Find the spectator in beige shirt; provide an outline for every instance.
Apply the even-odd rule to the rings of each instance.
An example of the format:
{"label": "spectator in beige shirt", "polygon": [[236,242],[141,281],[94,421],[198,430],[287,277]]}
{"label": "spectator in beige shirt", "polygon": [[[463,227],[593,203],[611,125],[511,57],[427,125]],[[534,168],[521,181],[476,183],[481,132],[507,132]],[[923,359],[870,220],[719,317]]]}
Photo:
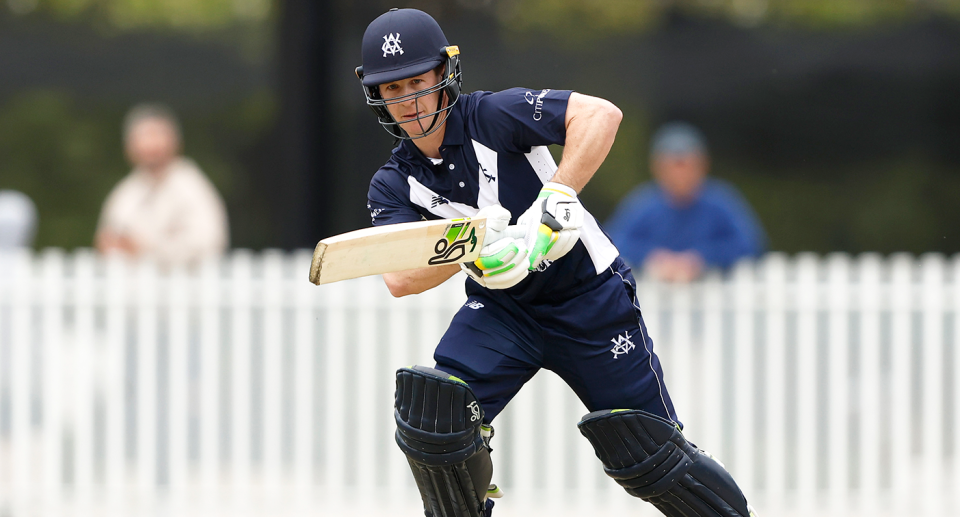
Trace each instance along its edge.
{"label": "spectator in beige shirt", "polygon": [[126,155],[135,168],[109,194],[102,209],[95,239],[96,248],[103,253],[122,253],[135,257],[154,258],[162,267],[188,266],[206,258],[222,254],[228,246],[228,223],[224,202],[214,186],[193,161],[180,155],[181,139],[178,121],[171,111],[160,105],[138,105],[125,116],[124,135]]}

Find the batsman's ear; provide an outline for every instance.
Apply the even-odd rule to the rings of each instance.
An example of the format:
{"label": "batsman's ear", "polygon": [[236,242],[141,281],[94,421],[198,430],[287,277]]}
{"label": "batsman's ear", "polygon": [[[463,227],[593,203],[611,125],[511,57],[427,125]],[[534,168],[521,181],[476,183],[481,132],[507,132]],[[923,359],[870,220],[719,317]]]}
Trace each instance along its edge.
{"label": "batsman's ear", "polygon": [[362,80],[363,78],[363,68],[362,66],[358,66],[355,70],[356,76],[357,74],[358,79]]}

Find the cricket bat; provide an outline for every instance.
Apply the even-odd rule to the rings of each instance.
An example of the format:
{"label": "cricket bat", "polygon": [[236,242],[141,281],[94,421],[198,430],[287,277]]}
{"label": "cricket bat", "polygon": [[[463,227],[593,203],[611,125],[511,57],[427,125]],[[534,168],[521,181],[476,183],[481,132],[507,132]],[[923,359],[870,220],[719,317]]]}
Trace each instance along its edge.
{"label": "cricket bat", "polygon": [[486,218],[462,218],[394,224],[358,230],[323,239],[316,246],[310,269],[310,281],[317,285],[365,276],[477,260],[487,231]]}

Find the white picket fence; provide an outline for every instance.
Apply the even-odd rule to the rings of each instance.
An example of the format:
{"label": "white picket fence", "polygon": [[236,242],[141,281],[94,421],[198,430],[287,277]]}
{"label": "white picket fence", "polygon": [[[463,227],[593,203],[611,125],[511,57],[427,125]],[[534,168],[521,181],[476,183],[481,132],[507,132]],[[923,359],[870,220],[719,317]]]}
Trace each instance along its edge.
{"label": "white picket fence", "polygon": [[[431,363],[432,348],[464,298],[461,276],[423,295],[393,300],[378,277],[316,287],[307,282],[310,253],[238,252],[193,272],[159,273],[149,265],[103,260],[86,251],[51,251],[0,256],[0,517],[79,515],[147,516],[422,515],[405,459],[393,443],[393,371],[400,366]],[[640,282],[640,303],[687,437],[724,460],[762,515],[960,516],[960,335],[960,260],[938,256],[786,256],[772,253],[756,264],[742,263],[726,278],[715,275],[687,287]],[[575,429],[585,409],[554,374],[542,371],[495,421],[495,479],[508,492],[495,511],[496,516],[614,514],[659,515],[606,479],[587,441]]]}

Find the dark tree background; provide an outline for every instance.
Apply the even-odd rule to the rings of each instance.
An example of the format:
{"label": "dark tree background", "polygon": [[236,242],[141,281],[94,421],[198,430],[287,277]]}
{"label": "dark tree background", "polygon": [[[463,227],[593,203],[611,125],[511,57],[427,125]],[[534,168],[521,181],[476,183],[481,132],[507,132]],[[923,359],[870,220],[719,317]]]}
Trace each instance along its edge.
{"label": "dark tree background", "polygon": [[[561,0],[523,3],[556,7],[556,11],[509,11],[504,2],[416,1],[438,18],[452,44],[461,46],[466,91],[512,87],[565,88],[609,98],[626,113],[612,153],[582,198],[602,222],[629,188],[649,179],[646,141],[660,123],[682,118],[700,126],[710,140],[714,174],[737,184],[755,207],[770,236],[772,248],[785,251],[959,252],[960,238],[954,223],[960,216],[960,44],[960,22],[949,12],[884,11],[868,23],[783,23],[791,0],[778,0],[763,24],[688,7],[636,13],[635,26],[602,31],[603,21],[584,20],[583,31],[559,18],[571,4]],[[367,109],[355,73],[363,27],[393,3],[337,0],[282,0],[260,23],[228,23],[187,32],[159,25],[115,30],[94,12],[67,21],[43,11],[19,16],[0,10],[0,176],[0,188],[24,189],[38,203],[42,220],[37,246],[89,246],[100,203],[112,185],[128,171],[120,149],[119,124],[124,111],[136,101],[159,100],[171,104],[183,117],[187,150],[212,178],[227,198],[236,247],[312,247],[321,237],[369,225],[365,202],[368,179],[389,156],[392,141]]]}

